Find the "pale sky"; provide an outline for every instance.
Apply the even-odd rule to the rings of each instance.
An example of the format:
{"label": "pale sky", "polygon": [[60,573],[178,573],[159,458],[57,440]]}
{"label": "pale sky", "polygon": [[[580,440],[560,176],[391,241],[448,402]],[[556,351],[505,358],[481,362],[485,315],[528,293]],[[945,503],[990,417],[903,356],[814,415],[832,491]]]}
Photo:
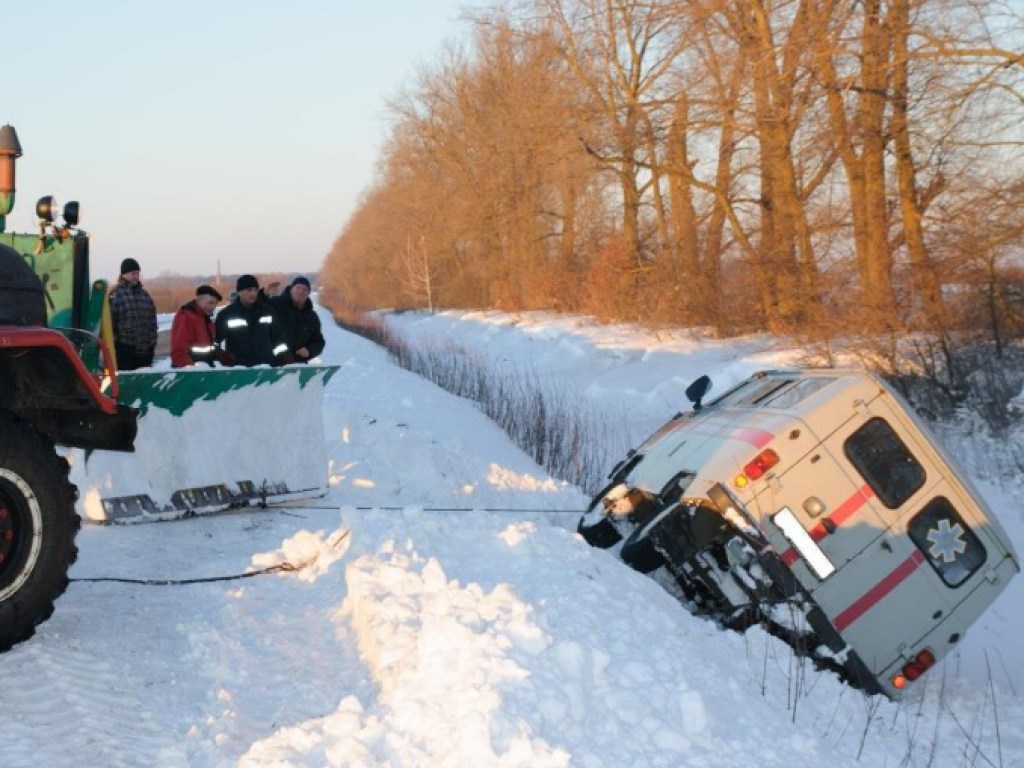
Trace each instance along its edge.
{"label": "pale sky", "polygon": [[36,232],[35,200],[52,193],[61,204],[76,198],[82,206],[81,227],[91,233],[92,278],[113,278],[123,257],[139,259],[144,278],[167,272],[214,273],[219,259],[223,273],[316,270],[372,179],[379,148],[386,131],[386,100],[412,81],[418,68],[433,61],[447,41],[466,35],[467,27],[459,19],[462,10],[484,5],[473,0],[179,0],[155,3],[147,0],[0,0],[4,71],[0,79],[0,123],[15,126],[24,151],[17,167],[17,205],[7,221],[7,231]]}

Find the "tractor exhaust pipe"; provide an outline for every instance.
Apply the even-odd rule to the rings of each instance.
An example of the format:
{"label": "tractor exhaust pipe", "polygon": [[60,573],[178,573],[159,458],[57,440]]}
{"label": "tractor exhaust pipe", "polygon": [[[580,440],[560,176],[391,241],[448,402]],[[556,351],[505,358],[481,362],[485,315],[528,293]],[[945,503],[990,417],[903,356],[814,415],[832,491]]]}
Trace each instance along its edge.
{"label": "tractor exhaust pipe", "polygon": [[14,206],[16,189],[15,180],[15,160],[22,155],[22,149],[14,127],[10,125],[5,125],[0,128],[0,234],[5,231],[5,216],[10,213]]}

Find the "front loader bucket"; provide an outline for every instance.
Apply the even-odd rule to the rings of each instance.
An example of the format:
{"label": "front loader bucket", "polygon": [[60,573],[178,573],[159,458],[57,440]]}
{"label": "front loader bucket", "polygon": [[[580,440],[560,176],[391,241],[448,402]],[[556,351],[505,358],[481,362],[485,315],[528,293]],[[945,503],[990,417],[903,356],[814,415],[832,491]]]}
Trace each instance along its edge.
{"label": "front loader bucket", "polygon": [[108,452],[73,452],[71,480],[80,487],[79,512],[87,521],[104,522],[168,519],[275,500],[321,497],[327,492],[327,469],[322,416],[323,390],[338,366],[297,365],[280,368],[191,368],[178,370],[122,372],[119,376],[119,402],[139,409],[138,433],[133,454],[119,455]]}
{"label": "front loader bucket", "polygon": [[[160,371],[129,371],[119,373],[119,402],[136,407],[142,417],[152,408],[164,410],[176,416],[182,416],[199,402],[214,401],[228,393],[235,393],[275,384],[282,381],[297,381],[300,390],[305,390],[308,384],[315,381],[325,384],[337,370],[337,366],[299,365],[279,368],[261,367],[204,368],[198,367]],[[290,403],[280,402],[280,407],[290,410]]]}

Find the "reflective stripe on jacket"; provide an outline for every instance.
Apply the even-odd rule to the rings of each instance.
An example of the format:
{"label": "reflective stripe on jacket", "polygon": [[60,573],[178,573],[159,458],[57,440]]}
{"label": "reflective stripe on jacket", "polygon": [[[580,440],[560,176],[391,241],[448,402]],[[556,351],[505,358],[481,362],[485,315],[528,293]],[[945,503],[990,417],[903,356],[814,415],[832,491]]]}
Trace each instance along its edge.
{"label": "reflective stripe on jacket", "polygon": [[200,362],[212,363],[216,359],[214,346],[215,328],[213,321],[198,306],[194,299],[182,306],[175,315],[172,323],[170,352],[172,367],[177,368]]}
{"label": "reflective stripe on jacket", "polygon": [[275,350],[281,343],[271,307],[266,300],[258,300],[250,307],[246,307],[237,300],[221,310],[216,319],[216,340],[233,356],[236,363],[245,366],[251,366],[263,364],[275,365],[282,361],[275,358]]}
{"label": "reflective stripe on jacket", "polygon": [[[305,347],[309,352],[309,357],[314,358],[321,354],[325,345],[319,317],[314,310],[311,300],[307,299],[301,308],[295,306],[288,287],[281,295],[270,300],[275,312],[275,321],[279,326],[280,339],[288,345],[290,353],[294,354],[296,350]],[[308,362],[308,360],[296,357],[295,362]]]}

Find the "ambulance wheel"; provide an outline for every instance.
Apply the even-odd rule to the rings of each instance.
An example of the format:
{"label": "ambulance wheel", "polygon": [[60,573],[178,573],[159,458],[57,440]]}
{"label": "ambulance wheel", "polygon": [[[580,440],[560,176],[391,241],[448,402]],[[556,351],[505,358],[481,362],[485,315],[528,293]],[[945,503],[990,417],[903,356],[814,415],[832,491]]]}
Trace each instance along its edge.
{"label": "ambulance wheel", "polygon": [[9,413],[0,411],[0,653],[32,636],[36,626],[51,616],[54,602],[68,586],[67,571],[78,555],[74,540],[81,523],[73,505],[77,491],[68,481],[68,463],[55,454],[52,442]]}
{"label": "ambulance wheel", "polygon": [[620,550],[620,558],[634,569],[644,574],[649,574],[666,564],[666,560],[656,548],[653,540],[650,535],[665,518],[676,506],[672,505],[649,519],[644,524],[640,525],[627,537]]}

